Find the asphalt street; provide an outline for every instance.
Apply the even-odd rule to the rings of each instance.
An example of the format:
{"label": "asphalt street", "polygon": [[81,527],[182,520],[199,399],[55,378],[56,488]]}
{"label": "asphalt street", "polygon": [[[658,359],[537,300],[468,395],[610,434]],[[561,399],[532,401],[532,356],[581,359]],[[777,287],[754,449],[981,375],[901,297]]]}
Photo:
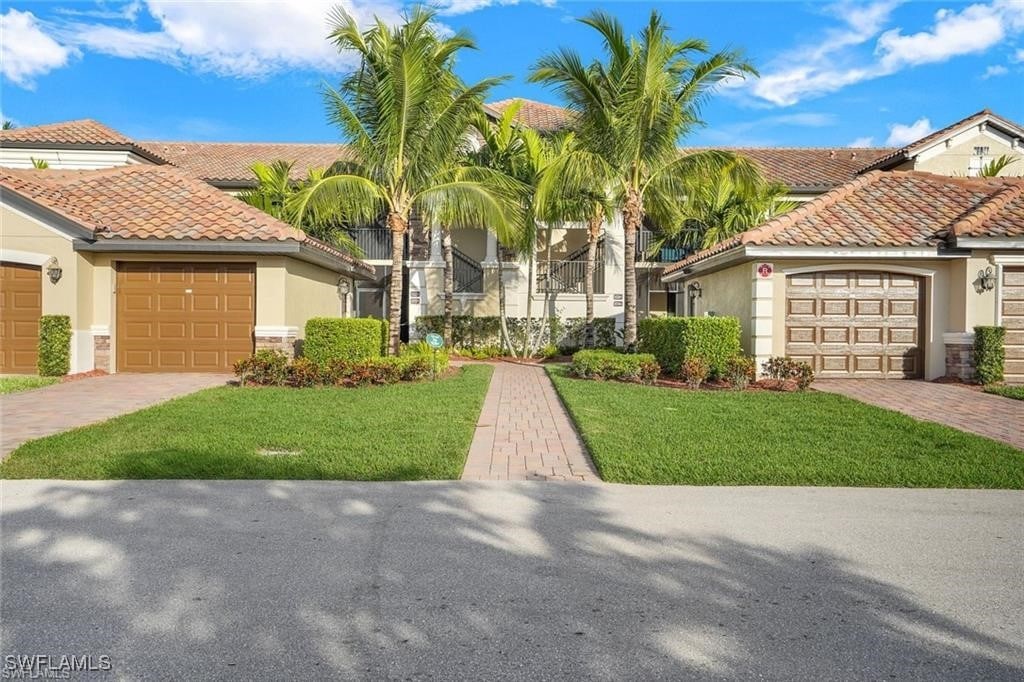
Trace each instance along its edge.
{"label": "asphalt street", "polygon": [[542,483],[383,483],[220,481],[91,482],[5,481],[0,483],[0,655],[109,656],[111,671],[73,675],[71,679],[691,679],[1024,680],[1024,493],[1005,491],[643,487]]}

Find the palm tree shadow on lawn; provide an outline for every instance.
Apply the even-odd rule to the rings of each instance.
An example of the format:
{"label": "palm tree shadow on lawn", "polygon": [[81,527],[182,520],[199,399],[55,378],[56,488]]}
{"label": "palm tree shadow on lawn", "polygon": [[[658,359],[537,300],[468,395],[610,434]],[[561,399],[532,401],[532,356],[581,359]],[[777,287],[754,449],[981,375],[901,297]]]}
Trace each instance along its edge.
{"label": "palm tree shadow on lawn", "polygon": [[[1021,679],[1021,648],[929,609],[905,589],[868,577],[861,568],[823,546],[776,549],[738,537],[742,533],[697,531],[702,525],[660,521],[649,525],[605,506],[606,487],[544,484],[492,487],[450,483],[384,484],[259,481],[137,481],[88,483],[38,482],[40,492],[28,500],[12,494],[8,481],[3,512],[3,637],[6,653],[55,652],[109,654],[118,673],[131,676],[191,668],[210,675],[248,676],[280,669],[337,677],[571,677],[881,678],[886,677]],[[681,512],[648,501],[652,518]]]}

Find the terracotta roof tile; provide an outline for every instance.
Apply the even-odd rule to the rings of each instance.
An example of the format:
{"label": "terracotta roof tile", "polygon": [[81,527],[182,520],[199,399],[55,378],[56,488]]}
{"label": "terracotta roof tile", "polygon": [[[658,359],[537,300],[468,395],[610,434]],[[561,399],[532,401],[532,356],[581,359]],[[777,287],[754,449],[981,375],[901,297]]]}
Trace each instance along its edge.
{"label": "terracotta roof tile", "polygon": [[254,178],[250,168],[256,162],[270,163],[280,160],[294,162],[291,177],[296,180],[306,177],[308,170],[315,168],[327,168],[346,155],[344,146],[339,144],[299,143],[244,143],[145,141],[136,144],[157,156],[207,182],[243,185],[255,184]]}
{"label": "terracotta roof tile", "polygon": [[746,244],[761,245],[823,247],[909,247],[938,246],[957,234],[976,236],[1024,236],[1024,178],[954,178],[919,172],[872,171],[758,227],[716,244],[666,268],[663,274],[669,274],[720,253]]}
{"label": "terracotta roof tile", "polygon": [[0,145],[11,143],[40,143],[63,144],[103,145],[123,147],[132,145],[133,141],[118,131],[91,119],[82,119],[64,122],[10,129],[0,131]]}
{"label": "terracotta roof tile", "polygon": [[185,171],[168,166],[132,165],[108,169],[84,171],[0,169],[0,187],[16,192],[36,203],[62,214],[91,231],[96,239],[187,240],[284,242],[291,241],[307,244],[323,251],[365,272],[373,273],[370,266],[215,188]]}
{"label": "terracotta roof tile", "polygon": [[[716,147],[744,155],[756,162],[767,179],[783,184],[793,190],[803,189],[816,191],[840,185],[856,177],[860,169],[865,163],[889,154],[892,150],[888,148],[836,148],[734,147]],[[711,147],[683,148],[687,151],[702,151]]]}
{"label": "terracotta roof tile", "polygon": [[558,106],[521,98],[510,98],[485,104],[485,108],[490,110],[493,115],[500,116],[508,107],[517,102],[522,102],[521,106],[515,118],[519,124],[543,132],[553,132],[568,127],[571,120],[572,114],[568,109]]}

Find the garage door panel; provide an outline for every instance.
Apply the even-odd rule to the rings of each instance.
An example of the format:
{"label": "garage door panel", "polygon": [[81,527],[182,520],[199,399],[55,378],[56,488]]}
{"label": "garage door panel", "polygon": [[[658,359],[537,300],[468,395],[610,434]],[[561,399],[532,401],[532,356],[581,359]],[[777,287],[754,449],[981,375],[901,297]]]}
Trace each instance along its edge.
{"label": "garage door panel", "polygon": [[794,275],[787,278],[786,354],[792,357],[799,355],[813,357],[812,367],[824,377],[898,377],[919,375],[921,368],[919,343],[921,283],[916,277],[871,271],[844,271]]}
{"label": "garage door panel", "polygon": [[[126,371],[230,371],[234,361],[252,354],[255,313],[255,271],[251,264],[122,264],[118,276],[118,366]],[[136,277],[141,269],[149,269],[151,277]],[[151,305],[142,305],[139,299],[151,300]]]}
{"label": "garage door panel", "polygon": [[32,374],[37,373],[39,321],[42,313],[42,272],[40,267],[5,262],[0,264],[0,363],[3,373]]}

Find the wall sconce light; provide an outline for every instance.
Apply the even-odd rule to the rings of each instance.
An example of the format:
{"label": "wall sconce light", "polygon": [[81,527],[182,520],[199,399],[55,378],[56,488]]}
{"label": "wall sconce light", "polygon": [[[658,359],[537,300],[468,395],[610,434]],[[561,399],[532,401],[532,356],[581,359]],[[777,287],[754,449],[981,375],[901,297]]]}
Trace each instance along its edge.
{"label": "wall sconce light", "polygon": [[351,291],[351,282],[347,279],[343,278],[339,278],[337,286],[338,293],[340,297],[346,297]]}
{"label": "wall sconce light", "polygon": [[52,284],[56,284],[62,278],[62,270],[56,257],[51,257],[46,266],[46,272]]}
{"label": "wall sconce light", "polygon": [[977,279],[980,291],[990,291],[995,288],[996,280],[992,267],[988,267],[982,270],[979,270]]}
{"label": "wall sconce light", "polygon": [[699,282],[694,282],[689,285],[688,290],[691,297],[696,298],[702,298],[702,290],[701,286]]}

